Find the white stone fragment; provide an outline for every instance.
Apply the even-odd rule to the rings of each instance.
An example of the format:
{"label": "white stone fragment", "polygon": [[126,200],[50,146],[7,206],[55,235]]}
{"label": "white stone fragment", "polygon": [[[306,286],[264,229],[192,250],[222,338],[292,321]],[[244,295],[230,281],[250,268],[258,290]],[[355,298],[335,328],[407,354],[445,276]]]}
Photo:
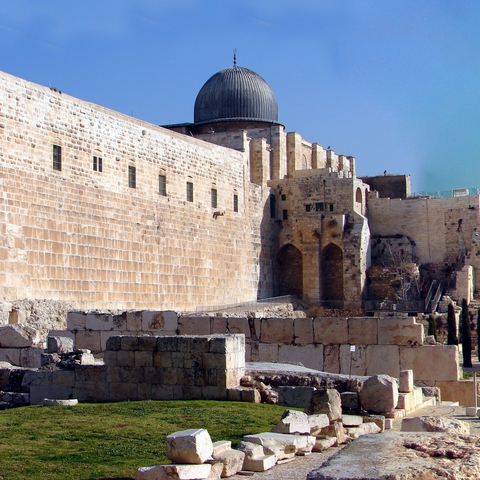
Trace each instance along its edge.
{"label": "white stone fragment", "polygon": [[266,451],[274,454],[278,461],[287,458],[292,458],[297,454],[310,453],[315,443],[315,438],[307,435],[293,435],[270,432],[265,432],[254,435],[248,435],[244,436],[244,441],[258,444],[263,446]]}
{"label": "white stone fragment", "polygon": [[43,399],[43,403],[44,405],[53,406],[74,406],[78,404],[78,399],[54,399],[45,398]]}
{"label": "white stone fragment", "polygon": [[325,437],[323,438],[317,438],[316,441],[315,445],[312,450],[312,451],[317,452],[321,452],[337,444],[337,438],[335,437]]}
{"label": "white stone fragment", "polygon": [[167,458],[176,463],[201,464],[205,462],[213,453],[213,445],[208,431],[204,429],[190,429],[183,431],[175,432],[167,436],[166,440],[167,444]]}
{"label": "white stone fragment", "polygon": [[414,374],[413,370],[403,370],[400,372],[399,383],[399,392],[404,393],[408,393],[413,392],[414,388]]}
{"label": "white stone fragment", "polygon": [[194,465],[190,464],[188,465],[157,465],[139,468],[136,473],[135,480],[200,480],[207,479],[211,472],[211,464],[202,464]]}
{"label": "white stone fragment", "polygon": [[315,436],[320,433],[321,430],[326,427],[330,424],[330,420],[326,414],[316,414],[312,415],[308,415],[308,419],[310,427],[310,434],[314,436]]}
{"label": "white stone fragment", "polygon": [[39,332],[35,329],[26,325],[16,324],[0,325],[0,347],[5,348],[15,348],[30,347],[38,345],[40,341],[40,337]]}
{"label": "white stone fragment", "polygon": [[238,444],[237,449],[243,452],[245,455],[243,466],[243,470],[249,471],[260,472],[265,471],[271,468],[276,464],[277,460],[274,454],[265,455],[263,447],[260,445],[244,441]]}
{"label": "white stone fragment", "polygon": [[223,465],[221,477],[229,477],[234,475],[238,472],[242,470],[245,456],[245,453],[241,451],[231,449],[231,442],[227,441],[222,441],[213,443],[213,455],[212,453],[213,462],[209,461],[209,463],[215,463],[221,462]]}
{"label": "white stone fragment", "polygon": [[344,426],[349,427],[359,426],[359,425],[363,424],[363,417],[362,417],[358,415],[348,415],[344,414],[343,416],[342,414],[342,422]]}
{"label": "white stone fragment", "polygon": [[281,420],[276,426],[272,428],[272,432],[282,433],[289,434],[309,434],[311,429],[308,415],[300,411],[292,410],[286,410],[283,414]]}

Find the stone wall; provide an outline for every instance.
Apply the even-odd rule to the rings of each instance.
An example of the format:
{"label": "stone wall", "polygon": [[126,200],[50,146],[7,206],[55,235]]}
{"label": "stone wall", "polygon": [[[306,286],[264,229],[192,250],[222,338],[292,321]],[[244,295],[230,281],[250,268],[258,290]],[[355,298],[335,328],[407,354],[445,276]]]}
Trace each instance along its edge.
{"label": "stone wall", "polygon": [[[400,199],[378,198],[374,191],[368,198],[369,223],[371,234],[384,236],[399,235],[405,235],[415,242],[414,254],[418,259],[418,264],[436,264],[446,267],[451,266],[453,269],[462,258],[476,270],[480,269],[480,239],[478,230],[479,222],[479,196],[470,196],[447,198],[420,198]],[[480,275],[475,275],[475,288],[480,289]]]}
{"label": "stone wall", "polygon": [[[457,381],[459,377],[458,347],[454,346],[438,345],[423,345],[424,327],[412,317],[384,318],[365,317],[361,318],[244,318],[208,316],[183,316],[173,312],[128,312],[118,316],[76,312],[68,315],[67,328],[75,334],[76,348],[87,348],[99,354],[105,349],[109,337],[123,334],[132,335],[187,335],[244,334],[246,339],[245,351],[246,361],[263,362],[299,362],[309,368],[332,373],[360,375],[388,374],[398,378],[400,371],[411,369],[418,381],[433,382],[440,380]],[[355,352],[351,352],[351,345],[355,346]]]}
{"label": "stone wall", "polygon": [[239,386],[241,377],[245,374],[245,338],[241,335],[211,335],[209,336],[142,336],[115,336],[108,339],[104,356],[104,365],[90,365],[76,366],[74,370],[28,371],[25,375],[21,386],[30,388],[30,404],[41,404],[44,398],[69,399],[76,398],[80,401],[117,401],[193,399],[227,399],[227,389]]}
{"label": "stone wall", "polygon": [[[267,236],[258,242],[267,189],[251,184],[247,153],[231,150],[176,133],[0,72],[0,179],[2,191],[0,202],[0,299],[12,300],[20,298],[66,300],[77,308],[169,308],[192,310],[198,305],[229,304],[271,296],[271,281],[265,280],[259,288],[258,279],[271,276],[269,261],[259,261],[262,251],[269,248]],[[61,171],[53,168],[52,145],[61,146]],[[193,182],[193,201],[186,201],[186,182]],[[159,192],[159,175],[166,176],[166,196]],[[211,189],[218,190],[218,206],[211,207]],[[94,170],[93,156],[102,159],[102,171]],[[136,174],[135,188],[129,185],[129,171]],[[244,134],[239,134],[236,146],[247,142]],[[238,212],[233,211],[234,194],[238,199]]]}

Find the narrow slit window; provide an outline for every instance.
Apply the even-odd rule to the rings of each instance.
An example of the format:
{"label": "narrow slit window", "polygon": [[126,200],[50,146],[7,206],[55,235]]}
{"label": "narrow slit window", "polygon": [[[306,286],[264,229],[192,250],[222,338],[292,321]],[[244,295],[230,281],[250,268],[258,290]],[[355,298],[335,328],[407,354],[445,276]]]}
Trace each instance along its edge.
{"label": "narrow slit window", "polygon": [[287,210],[283,210],[283,220],[287,220],[288,218],[288,212]]}
{"label": "narrow slit window", "polygon": [[103,160],[102,162],[102,157],[93,156],[93,170],[95,171],[102,172],[103,170],[103,165],[102,167]]}
{"label": "narrow slit window", "polygon": [[213,188],[211,190],[211,207],[213,208],[217,208],[217,203],[218,205],[217,198],[217,189]]}
{"label": "narrow slit window", "polygon": [[305,204],[305,209],[307,213],[310,212],[311,212],[311,204]]}
{"label": "narrow slit window", "polygon": [[62,164],[61,153],[61,146],[55,145],[53,145],[53,169],[59,171],[61,171]]}
{"label": "narrow slit window", "polygon": [[167,195],[166,186],[166,175],[159,174],[159,194],[163,196],[165,196]]}
{"label": "narrow slit window", "polygon": [[192,202],[193,202],[193,183],[191,182],[187,182],[186,185],[186,193],[187,201]]}
{"label": "narrow slit window", "polygon": [[239,195],[235,194],[233,196],[233,210],[234,212],[238,212],[238,196]]}
{"label": "narrow slit window", "polygon": [[128,169],[128,177],[129,187],[132,188],[136,188],[136,167],[134,166],[129,166]]}

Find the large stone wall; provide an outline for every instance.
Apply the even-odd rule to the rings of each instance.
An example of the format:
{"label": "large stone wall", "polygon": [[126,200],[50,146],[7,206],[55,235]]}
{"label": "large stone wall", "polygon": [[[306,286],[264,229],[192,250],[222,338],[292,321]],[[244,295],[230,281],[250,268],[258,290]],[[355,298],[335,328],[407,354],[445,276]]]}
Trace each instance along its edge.
{"label": "large stone wall", "polygon": [[[407,236],[415,242],[414,254],[418,257],[418,263],[430,263],[445,266],[454,265],[466,249],[467,253],[466,262],[479,272],[480,264],[479,215],[479,196],[470,196],[447,198],[422,198],[400,199],[377,198],[373,192],[368,198],[368,206],[370,230],[372,235],[390,236],[398,234]],[[480,275],[475,275],[475,288],[480,289]]]}
{"label": "large stone wall", "polygon": [[238,387],[241,378],[245,373],[244,339],[243,335],[215,335],[211,336],[160,336],[121,336],[113,337],[108,340],[104,354],[104,365],[92,365],[76,366],[73,370],[30,371],[25,374],[22,385],[30,387],[30,404],[41,404],[44,398],[54,398],[61,399],[76,398],[81,401],[117,401],[195,399],[211,399],[226,400],[229,388]]}
{"label": "large stone wall", "polygon": [[[261,187],[250,183],[247,154],[224,148],[167,130],[0,72],[0,181],[2,192],[0,200],[0,299],[39,298],[68,301],[77,308],[169,308],[192,310],[198,305],[214,305],[234,303],[272,295],[268,258],[259,262],[262,251],[268,250],[268,236],[259,240],[266,192]],[[62,147],[61,172],[52,169],[52,148],[54,144]],[[159,175],[166,175],[167,196],[159,194]],[[136,188],[129,188],[129,167],[136,168]],[[93,170],[92,156],[102,157],[102,172]],[[193,182],[193,202],[186,201],[186,182]],[[218,191],[218,207],[211,207],[211,188]],[[238,213],[233,210],[234,194],[238,199]],[[259,277],[266,278],[259,287]]]}
{"label": "large stone wall", "polygon": [[[388,374],[397,378],[402,370],[414,369],[415,380],[431,383],[437,381],[458,381],[459,376],[458,348],[454,346],[438,345],[423,345],[424,327],[412,317],[362,318],[246,318],[207,316],[182,316],[172,311],[166,312],[126,312],[118,316],[77,312],[68,313],[67,327],[75,336],[76,347],[89,349],[98,354],[105,350],[109,336],[124,335],[187,335],[244,334],[246,339],[245,351],[246,361],[277,362],[299,362],[307,367],[332,373],[360,375]],[[351,345],[355,346],[355,352],[351,352]]]}

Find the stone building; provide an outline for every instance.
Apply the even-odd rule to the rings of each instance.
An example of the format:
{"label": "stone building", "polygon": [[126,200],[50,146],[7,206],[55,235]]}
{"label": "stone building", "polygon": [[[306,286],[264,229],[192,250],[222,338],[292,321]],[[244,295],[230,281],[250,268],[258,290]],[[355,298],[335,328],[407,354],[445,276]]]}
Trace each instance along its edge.
{"label": "stone building", "polygon": [[409,199],[408,177],[373,179],[356,177],[355,157],[340,155],[285,129],[279,118],[274,92],[258,74],[235,65],[212,76],[199,91],[194,108],[194,122],[160,127],[0,72],[0,300],[36,298],[67,301],[78,309],[163,309],[192,310],[202,306],[234,304],[283,294],[297,294],[308,303],[360,307],[369,294],[367,274],[371,264],[371,240],[400,235],[406,237],[419,261],[434,265],[440,276],[468,267],[467,285],[478,267],[477,236],[479,202],[477,196],[448,199]]}

